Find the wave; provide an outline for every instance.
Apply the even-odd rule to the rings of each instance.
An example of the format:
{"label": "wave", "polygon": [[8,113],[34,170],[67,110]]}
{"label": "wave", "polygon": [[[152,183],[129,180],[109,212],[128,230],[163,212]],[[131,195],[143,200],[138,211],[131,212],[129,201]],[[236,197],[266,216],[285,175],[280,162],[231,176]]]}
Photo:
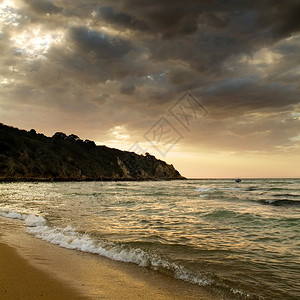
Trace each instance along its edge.
{"label": "wave", "polygon": [[213,188],[207,187],[203,187],[201,188],[196,188],[195,191],[200,192],[208,192],[212,190],[213,190]]}
{"label": "wave", "polygon": [[287,193],[285,194],[275,194],[272,196],[277,197],[287,197],[300,198],[300,195],[296,194],[298,195],[292,194]]}
{"label": "wave", "polygon": [[178,279],[204,287],[209,287],[213,290],[223,290],[226,294],[229,293],[235,297],[238,295],[243,299],[257,299],[256,297],[242,291],[231,287],[221,281],[216,281],[211,275],[198,272],[193,272],[182,266],[163,258],[156,254],[148,252],[139,248],[134,248],[128,245],[104,240],[95,240],[90,235],[76,231],[71,225],[64,228],[52,227],[43,216],[21,214],[17,212],[5,212],[1,211],[0,215],[8,218],[21,220],[25,222],[27,232],[41,239],[64,248],[101,255],[114,260],[119,261],[132,263],[168,274]]}
{"label": "wave", "polygon": [[250,187],[245,191],[255,191],[260,189],[261,188],[255,187],[253,186],[252,188],[252,186]]}
{"label": "wave", "polygon": [[212,220],[224,222],[224,220],[230,221],[228,220],[230,220],[234,222],[241,222],[239,221],[248,222],[259,221],[261,218],[259,216],[249,213],[243,213],[237,212],[230,210],[224,210],[220,209],[222,210],[215,210],[211,212],[204,214],[203,216],[208,219],[212,219]]}
{"label": "wave", "polygon": [[229,190],[236,191],[241,190],[241,188],[231,187],[198,187],[200,188],[195,188],[195,191],[200,192],[213,192],[225,190]]}
{"label": "wave", "polygon": [[71,225],[64,228],[55,227],[51,227],[43,216],[37,216],[33,214],[27,215],[14,212],[0,212],[0,215],[9,218],[23,220],[26,226],[26,231],[31,234],[39,238],[64,248],[82,251],[100,255],[114,260],[133,263],[143,267],[148,267],[155,270],[163,269],[174,276],[174,277],[185,281],[203,286],[211,285],[214,281],[204,275],[200,277],[195,275],[184,267],[168,261],[155,254],[149,253],[139,248],[134,248],[122,244],[101,240],[95,240],[87,234],[82,234],[75,230]]}
{"label": "wave", "polygon": [[300,206],[300,201],[287,199],[282,199],[278,200],[272,199],[264,199],[262,200],[258,200],[258,202],[264,205],[281,206]]}

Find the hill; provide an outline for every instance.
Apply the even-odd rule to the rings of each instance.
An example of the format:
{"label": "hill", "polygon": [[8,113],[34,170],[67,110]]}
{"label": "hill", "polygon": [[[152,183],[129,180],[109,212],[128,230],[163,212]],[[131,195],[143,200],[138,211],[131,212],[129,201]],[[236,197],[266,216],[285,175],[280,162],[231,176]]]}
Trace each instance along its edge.
{"label": "hill", "polygon": [[123,151],[103,146],[98,146],[92,141],[86,140],[84,141],[74,134],[67,135],[59,131],[51,137],[38,133],[33,129],[29,131],[17,129],[0,123],[0,180],[42,180],[48,181],[52,180],[57,181],[80,180],[159,180],[184,179],[175,168],[147,153],[146,155],[139,155],[133,152]]}

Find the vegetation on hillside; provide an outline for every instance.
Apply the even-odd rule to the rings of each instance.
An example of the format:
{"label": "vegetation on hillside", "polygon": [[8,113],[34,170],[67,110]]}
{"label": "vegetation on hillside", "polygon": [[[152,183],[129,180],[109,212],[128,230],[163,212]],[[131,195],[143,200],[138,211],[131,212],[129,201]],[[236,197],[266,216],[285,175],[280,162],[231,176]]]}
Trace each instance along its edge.
{"label": "vegetation on hillside", "polygon": [[50,138],[33,130],[27,131],[7,126],[0,123],[0,180],[147,180],[170,179],[184,179],[177,170],[174,169],[173,165],[169,165],[149,154],[143,155],[139,155],[133,152],[123,151],[103,146],[97,146],[93,141],[87,140],[84,141],[74,134],[67,135],[59,131]]}

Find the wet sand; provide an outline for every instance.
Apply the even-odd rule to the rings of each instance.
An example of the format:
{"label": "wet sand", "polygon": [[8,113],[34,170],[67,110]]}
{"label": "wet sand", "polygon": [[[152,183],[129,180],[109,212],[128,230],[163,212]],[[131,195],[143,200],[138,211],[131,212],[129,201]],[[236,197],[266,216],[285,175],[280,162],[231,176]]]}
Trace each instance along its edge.
{"label": "wet sand", "polygon": [[85,299],[74,290],[60,281],[46,273],[30,265],[25,259],[18,255],[14,248],[10,247],[6,244],[0,243],[0,264],[1,268],[0,273],[0,299],[40,299]]}
{"label": "wet sand", "polygon": [[0,217],[0,299],[134,299],[155,299],[159,300],[178,299],[199,299],[208,300],[222,298],[217,295],[212,295],[204,289],[163,274],[131,264],[114,261],[100,256],[62,248],[36,238],[26,233],[21,221],[8,219]]}

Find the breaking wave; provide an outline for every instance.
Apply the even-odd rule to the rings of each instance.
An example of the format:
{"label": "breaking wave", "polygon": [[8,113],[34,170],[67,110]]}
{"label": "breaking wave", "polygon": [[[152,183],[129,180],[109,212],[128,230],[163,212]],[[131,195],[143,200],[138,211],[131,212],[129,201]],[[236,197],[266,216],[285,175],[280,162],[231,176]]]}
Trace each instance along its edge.
{"label": "breaking wave", "polygon": [[26,231],[38,238],[67,249],[69,249],[96,254],[118,261],[133,263],[138,265],[160,271],[187,282],[201,286],[209,286],[213,289],[222,290],[226,293],[230,293],[236,299],[250,299],[259,299],[255,296],[252,296],[240,290],[231,288],[225,284],[217,281],[207,274],[195,273],[182,266],[163,258],[156,254],[151,253],[139,248],[135,248],[119,243],[93,239],[90,235],[81,233],[77,231],[71,225],[64,228],[52,227],[44,217],[32,214],[28,215],[15,212],[1,211],[0,215],[7,218],[23,220],[26,226]]}
{"label": "breaking wave", "polygon": [[264,205],[281,206],[300,206],[300,201],[295,200],[283,199],[276,200],[274,199],[265,199],[263,200],[259,200],[258,202]]}
{"label": "breaking wave", "polygon": [[14,212],[0,212],[0,215],[9,218],[23,220],[26,226],[26,231],[36,237],[61,247],[100,255],[117,261],[128,262],[136,264],[143,267],[148,267],[155,270],[164,269],[170,273],[176,278],[184,280],[191,283],[197,284],[201,286],[206,286],[212,284],[213,280],[203,275],[201,278],[197,276],[185,268],[162,258],[158,255],[149,253],[139,248],[134,248],[117,243],[100,240],[96,240],[87,234],[80,233],[71,226],[66,226],[65,228],[51,227],[43,216],[37,216],[33,214],[27,215]]}

